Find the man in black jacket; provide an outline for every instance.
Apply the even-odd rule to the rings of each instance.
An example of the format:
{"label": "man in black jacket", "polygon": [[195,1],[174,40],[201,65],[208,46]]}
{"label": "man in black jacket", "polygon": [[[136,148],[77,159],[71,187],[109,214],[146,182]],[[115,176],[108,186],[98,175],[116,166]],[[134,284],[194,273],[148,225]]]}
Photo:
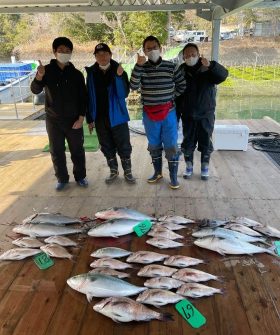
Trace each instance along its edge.
{"label": "man in black jacket", "polygon": [[85,157],[85,152],[83,146],[84,141],[83,128],[83,123],[86,110],[87,98],[85,81],[82,73],[74,67],[70,61],[73,48],[72,42],[67,37],[58,37],[53,41],[52,48],[56,59],[52,59],[49,65],[43,66],[40,60],[36,75],[31,84],[31,91],[35,94],[39,94],[45,88],[45,97],[46,127],[49,139],[50,151],[55,173],[57,179],[56,190],[60,191],[65,188],[69,181],[69,177],[66,163],[65,146],[65,139],[67,140],[73,164],[73,171],[74,177],[78,185],[82,187],[87,187],[88,183],[86,178]]}
{"label": "man in black jacket", "polygon": [[185,62],[179,67],[183,73],[187,83],[187,88],[184,94],[179,97],[176,102],[177,105],[178,115],[182,119],[183,131],[183,141],[181,147],[186,163],[186,170],[183,176],[186,179],[191,178],[193,173],[193,153],[198,143],[198,149],[201,153],[201,180],[207,180],[209,176],[209,166],[210,156],[213,150],[212,139],[211,139],[214,128],[216,100],[216,85],[222,83],[228,77],[228,71],[221,65],[215,61],[210,61],[199,54],[199,50],[196,44],[188,43],[183,50],[183,58]]}

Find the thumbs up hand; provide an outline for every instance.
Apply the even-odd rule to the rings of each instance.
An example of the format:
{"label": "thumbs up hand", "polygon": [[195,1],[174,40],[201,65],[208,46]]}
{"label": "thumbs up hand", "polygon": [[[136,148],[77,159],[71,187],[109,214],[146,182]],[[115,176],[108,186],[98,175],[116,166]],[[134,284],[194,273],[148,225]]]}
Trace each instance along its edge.
{"label": "thumbs up hand", "polygon": [[144,56],[139,55],[139,53],[137,53],[137,65],[141,66],[145,64],[144,63],[146,62],[146,57]]}
{"label": "thumbs up hand", "polygon": [[120,76],[123,74],[124,70],[122,66],[121,67],[121,63],[120,63],[117,69],[117,75]]}
{"label": "thumbs up hand", "polygon": [[36,79],[38,80],[42,80],[42,79],[45,74],[45,68],[40,60],[38,61],[39,63],[39,67],[38,65],[37,70]]}
{"label": "thumbs up hand", "polygon": [[202,55],[201,56],[201,61],[202,65],[208,68],[210,65],[210,64],[209,60]]}

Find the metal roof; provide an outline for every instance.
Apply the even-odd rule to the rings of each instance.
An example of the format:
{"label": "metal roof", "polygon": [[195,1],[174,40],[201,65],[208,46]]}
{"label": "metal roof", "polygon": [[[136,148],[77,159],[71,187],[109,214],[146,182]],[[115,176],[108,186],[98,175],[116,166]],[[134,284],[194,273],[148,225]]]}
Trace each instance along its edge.
{"label": "metal roof", "polygon": [[210,21],[213,19],[217,19],[229,15],[246,8],[259,7],[268,7],[272,8],[276,7],[280,7],[280,0],[94,0],[90,1],[82,0],[0,0],[0,13],[47,12],[89,12],[93,11],[97,12],[116,11],[169,11],[195,9],[198,15]]}

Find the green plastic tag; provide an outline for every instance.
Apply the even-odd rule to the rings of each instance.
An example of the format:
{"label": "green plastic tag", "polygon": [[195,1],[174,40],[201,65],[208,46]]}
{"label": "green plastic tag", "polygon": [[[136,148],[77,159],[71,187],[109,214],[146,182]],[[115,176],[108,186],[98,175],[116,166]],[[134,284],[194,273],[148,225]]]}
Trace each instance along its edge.
{"label": "green plastic tag", "polygon": [[35,263],[39,268],[43,270],[48,268],[55,264],[54,263],[54,262],[46,253],[42,252],[33,257]]}
{"label": "green plastic tag", "polygon": [[274,243],[276,247],[276,251],[277,255],[279,255],[280,257],[280,241],[274,241]]}
{"label": "green plastic tag", "polygon": [[177,303],[175,306],[176,309],[190,325],[194,328],[198,328],[205,324],[206,323],[206,319],[190,302],[186,299]]}
{"label": "green plastic tag", "polygon": [[140,237],[144,235],[151,229],[152,225],[151,221],[149,220],[145,220],[143,221],[138,224],[133,228],[135,233],[136,233],[138,237]]}

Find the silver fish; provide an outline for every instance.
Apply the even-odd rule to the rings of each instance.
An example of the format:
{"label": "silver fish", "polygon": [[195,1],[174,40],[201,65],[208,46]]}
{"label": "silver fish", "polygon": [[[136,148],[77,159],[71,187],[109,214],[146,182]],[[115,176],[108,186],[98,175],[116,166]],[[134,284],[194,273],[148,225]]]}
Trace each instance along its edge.
{"label": "silver fish", "polygon": [[200,247],[218,252],[222,255],[229,254],[246,254],[263,253],[267,253],[271,254],[275,256],[274,252],[272,250],[263,248],[249,243],[248,242],[239,240],[235,238],[227,239],[216,237],[211,236],[199,239],[198,239],[193,243]]}
{"label": "silver fish", "polygon": [[174,273],[171,277],[185,282],[200,282],[212,280],[216,280],[221,281],[221,279],[220,278],[216,276],[203,271],[191,268],[186,268],[178,270],[176,273]]}
{"label": "silver fish", "polygon": [[165,277],[170,276],[178,270],[176,269],[161,265],[153,264],[152,265],[148,265],[141,268],[137,275],[143,277],[158,277],[162,276]]}
{"label": "silver fish", "polygon": [[273,237],[280,238],[280,230],[277,229],[277,228],[267,225],[268,226],[260,227],[258,226],[254,227],[254,229],[268,236]]}
{"label": "silver fish", "polygon": [[115,219],[128,219],[140,221],[145,220],[155,220],[155,218],[139,212],[135,210],[125,207],[113,207],[111,208],[102,210],[96,213],[95,216],[96,217],[100,219],[106,220]]}
{"label": "silver fish", "polygon": [[64,236],[50,236],[44,240],[45,243],[52,244],[57,244],[66,247],[72,247],[77,246],[77,243],[74,241]]}
{"label": "silver fish", "polygon": [[148,251],[139,251],[132,253],[126,260],[127,262],[132,263],[150,264],[152,263],[161,261],[170,256],[168,255],[162,254],[154,252]]}
{"label": "silver fish", "polygon": [[191,219],[185,218],[181,216],[165,215],[167,216],[163,216],[159,218],[158,217],[158,221],[164,222],[167,223],[181,224],[185,224],[194,223],[195,221]]}
{"label": "silver fish", "polygon": [[113,247],[107,247],[103,248],[96,250],[92,253],[91,254],[92,257],[99,258],[109,257],[112,258],[120,258],[125,257],[131,254],[132,252],[126,250],[121,248]]}
{"label": "silver fish", "polygon": [[63,246],[56,244],[46,244],[48,245],[41,246],[40,249],[47,254],[52,257],[59,258],[65,258],[72,259],[73,257]]}
{"label": "silver fish", "polygon": [[187,228],[183,225],[173,223],[165,222],[159,222],[154,224],[153,223],[153,227],[154,229],[162,227],[166,228],[170,230],[175,231]]}
{"label": "silver fish", "polygon": [[163,289],[168,290],[175,288],[177,288],[184,284],[184,282],[173,278],[167,277],[157,277],[146,280],[144,283],[144,286],[151,288]]}
{"label": "silver fish", "polygon": [[110,318],[116,322],[144,321],[149,321],[153,319],[164,321],[168,321],[172,320],[172,315],[169,313],[164,313],[156,312],[138,302],[135,301],[129,298],[124,297],[118,298],[110,297],[99,302],[93,306],[94,310]]}
{"label": "silver fish", "polygon": [[146,244],[147,243],[161,249],[174,248],[180,247],[184,245],[185,244],[181,243],[168,239],[159,237],[156,237],[146,240]]}
{"label": "silver fish", "polygon": [[232,230],[237,231],[244,234],[257,237],[261,237],[263,235],[258,232],[242,224],[232,223],[226,225],[225,228],[228,229]]}
{"label": "silver fish", "polygon": [[81,220],[62,215],[58,213],[37,213],[28,217],[21,222],[24,224],[28,223],[37,224],[44,224],[63,225],[74,224],[81,223]]}
{"label": "silver fish", "polygon": [[156,237],[161,237],[166,238],[172,240],[178,239],[182,239],[185,237],[183,236],[178,234],[166,228],[162,227],[161,228],[151,229],[148,233],[147,235],[149,236]]}
{"label": "silver fish", "polygon": [[19,233],[24,235],[28,235],[32,237],[46,237],[56,235],[63,235],[74,234],[83,232],[83,229],[79,229],[67,227],[51,225],[43,224],[22,224],[24,225],[19,225],[13,228],[13,232]]}
{"label": "silver fish", "polygon": [[0,260],[4,261],[5,260],[21,260],[28,257],[41,253],[41,250],[39,249],[25,248],[14,248],[9,250],[8,250],[1,254],[0,256]]}
{"label": "silver fish", "polygon": [[168,304],[174,304],[184,299],[184,297],[170,291],[159,289],[149,289],[144,292],[143,292],[137,297],[136,301],[146,304],[148,304],[152,305],[156,307],[162,306]]}
{"label": "silver fish", "polygon": [[113,219],[104,222],[89,230],[88,233],[89,236],[98,237],[117,237],[133,233],[133,229],[140,221],[133,220],[129,219]]}
{"label": "silver fish", "polygon": [[244,217],[236,217],[236,218],[229,220],[232,222],[240,224],[245,225],[248,227],[256,227],[259,226],[257,227],[265,226],[263,224],[254,220]]}
{"label": "silver fish", "polygon": [[193,266],[198,264],[205,263],[203,260],[186,256],[180,255],[173,255],[175,256],[171,256],[164,261],[164,265],[173,266],[182,268],[185,267]]}
{"label": "silver fish", "polygon": [[214,236],[224,238],[236,238],[242,241],[251,242],[265,242],[265,239],[263,238],[251,236],[235,231],[229,229],[221,228],[205,228],[207,229],[202,229],[193,233],[192,236],[200,238],[208,236]]}
{"label": "silver fish", "polygon": [[101,268],[95,268],[89,271],[89,273],[94,274],[101,274],[105,275],[114,276],[118,278],[125,278],[129,277],[129,274],[112,269],[108,268],[104,268],[100,267]]}
{"label": "silver fish", "polygon": [[109,258],[101,258],[92,262],[90,265],[90,267],[107,267],[112,269],[119,270],[130,268],[132,268],[132,266],[131,265],[121,261],[114,259],[107,257]]}
{"label": "silver fish", "polygon": [[19,246],[19,247],[32,248],[38,248],[44,244],[37,239],[36,238],[28,237],[23,237],[12,241],[13,244]]}
{"label": "silver fish", "polygon": [[91,301],[92,297],[115,297],[130,296],[138,294],[143,291],[147,289],[146,287],[141,287],[133,285],[121,279],[111,276],[104,275],[100,274],[94,274],[86,273],[78,275],[72,277],[67,280],[67,284],[73,289],[77,291],[86,295],[89,302]]}
{"label": "silver fish", "polygon": [[206,296],[210,296],[214,294],[223,294],[223,290],[211,287],[198,283],[184,283],[176,292],[177,294],[188,297],[194,298],[198,298]]}

